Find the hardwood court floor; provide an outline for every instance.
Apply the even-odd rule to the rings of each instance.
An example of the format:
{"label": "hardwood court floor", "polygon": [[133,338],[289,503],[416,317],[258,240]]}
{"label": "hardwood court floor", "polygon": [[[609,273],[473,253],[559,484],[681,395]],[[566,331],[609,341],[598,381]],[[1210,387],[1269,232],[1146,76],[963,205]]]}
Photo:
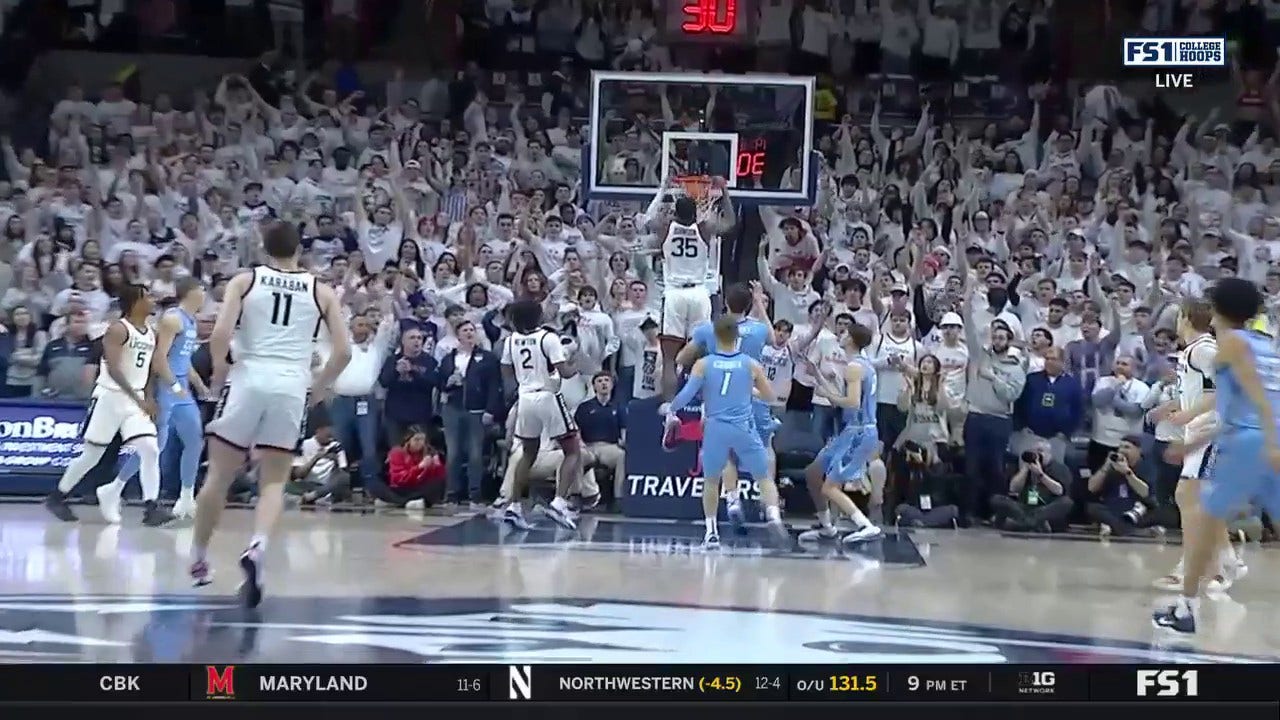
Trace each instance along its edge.
{"label": "hardwood court floor", "polygon": [[290,512],[268,551],[265,604],[254,613],[236,607],[237,557],[249,537],[250,511],[228,510],[210,556],[218,576],[210,587],[193,590],[185,577],[192,532],[189,528],[143,529],[138,508],[127,509],[124,526],[106,526],[91,507],[77,508],[82,520],[74,525],[55,522],[36,504],[0,504],[0,662],[80,661],[301,662],[731,662],[738,663],[1275,661],[1280,648],[1280,550],[1249,549],[1250,574],[1226,600],[1205,603],[1204,629],[1193,647],[1173,646],[1150,628],[1149,611],[1163,598],[1148,583],[1174,566],[1179,550],[1175,546],[1008,538],[986,531],[896,533],[863,547],[807,550],[771,539],[758,528],[742,539],[726,532],[724,549],[705,554],[697,525],[586,518],[576,534],[555,530],[544,518],[532,532],[514,533],[482,518]]}

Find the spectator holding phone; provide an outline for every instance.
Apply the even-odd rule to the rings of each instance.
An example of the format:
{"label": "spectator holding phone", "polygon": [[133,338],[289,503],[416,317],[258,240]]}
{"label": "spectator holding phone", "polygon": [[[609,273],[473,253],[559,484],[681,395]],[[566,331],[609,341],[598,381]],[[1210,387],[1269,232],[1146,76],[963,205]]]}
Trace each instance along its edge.
{"label": "spectator holding phone", "polygon": [[347,459],[340,442],[335,438],[332,426],[327,418],[317,417],[324,414],[316,411],[313,415],[313,435],[302,442],[300,455],[295,458],[287,491],[293,495],[301,495],[302,504],[323,503],[346,500],[350,495],[350,478],[346,471]]}

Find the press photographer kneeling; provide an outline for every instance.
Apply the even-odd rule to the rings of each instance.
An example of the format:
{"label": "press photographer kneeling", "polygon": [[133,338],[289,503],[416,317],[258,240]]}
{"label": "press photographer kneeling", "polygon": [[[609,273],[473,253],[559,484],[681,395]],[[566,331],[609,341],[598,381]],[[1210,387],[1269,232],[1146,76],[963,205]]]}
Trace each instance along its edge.
{"label": "press photographer kneeling", "polygon": [[1073,504],[1068,493],[1071,476],[1070,472],[1064,464],[1053,459],[1048,441],[1038,438],[1034,445],[1020,455],[1016,472],[1011,479],[1007,496],[992,496],[990,503],[995,515],[993,521],[996,528],[1013,531],[1055,532],[1065,529]]}
{"label": "press photographer kneeling", "polygon": [[1103,465],[1088,478],[1087,487],[1091,500],[1086,507],[1087,516],[1092,520],[1098,522],[1102,533],[1120,536],[1149,534],[1149,529],[1153,522],[1148,504],[1150,493],[1148,483],[1138,476],[1137,470],[1141,461],[1141,437],[1133,435],[1124,438],[1117,450],[1111,452]]}
{"label": "press photographer kneeling", "polygon": [[901,448],[906,477],[906,483],[901,497],[902,501],[896,508],[897,523],[911,527],[926,528],[954,527],[958,516],[957,499],[968,497],[960,486],[964,479],[963,475],[950,472],[949,467],[930,454],[929,449],[913,441],[906,441]]}

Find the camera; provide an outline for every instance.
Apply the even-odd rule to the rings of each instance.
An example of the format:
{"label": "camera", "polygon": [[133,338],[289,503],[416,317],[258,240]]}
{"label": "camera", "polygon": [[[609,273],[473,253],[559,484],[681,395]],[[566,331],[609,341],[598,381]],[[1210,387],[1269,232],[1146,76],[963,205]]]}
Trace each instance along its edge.
{"label": "camera", "polygon": [[1119,452],[1114,451],[1109,453],[1109,460],[1113,462],[1117,462],[1121,460],[1121,456]]}
{"label": "camera", "polygon": [[1022,452],[1020,457],[1022,461],[1029,464],[1038,462],[1039,458],[1038,454],[1034,451],[1028,450]]}
{"label": "camera", "polygon": [[1137,503],[1129,510],[1123,513],[1123,517],[1131,523],[1136,525],[1145,516],[1147,509],[1145,505],[1141,503]]}

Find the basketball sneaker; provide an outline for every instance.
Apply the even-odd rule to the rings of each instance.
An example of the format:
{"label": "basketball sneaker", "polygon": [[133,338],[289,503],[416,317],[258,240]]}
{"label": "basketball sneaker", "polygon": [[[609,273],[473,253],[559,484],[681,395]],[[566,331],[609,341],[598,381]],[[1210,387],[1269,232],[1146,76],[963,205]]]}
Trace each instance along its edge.
{"label": "basketball sneaker", "polygon": [[244,575],[244,580],[237,591],[242,604],[248,608],[256,608],[262,602],[263,590],[261,579],[261,559],[262,551],[259,545],[255,544],[249,546],[240,557],[239,563]]}
{"label": "basketball sneaker", "polygon": [[205,560],[197,560],[192,563],[189,569],[189,573],[194,587],[203,587],[213,583],[213,572],[208,564]]}
{"label": "basketball sneaker", "polygon": [[167,509],[160,506],[154,501],[147,501],[144,505],[144,510],[142,522],[144,526],[151,527],[160,527],[169,524],[175,520],[175,516]]}
{"label": "basketball sneaker", "polygon": [[803,543],[810,542],[818,542],[834,540],[840,537],[839,531],[832,525],[824,525],[818,522],[810,529],[800,533],[796,540]]}
{"label": "basketball sneaker", "polygon": [[745,513],[741,498],[737,496],[728,502],[727,515],[734,532],[740,535],[747,535],[747,530],[745,523]]}
{"label": "basketball sneaker", "polygon": [[183,488],[180,492],[180,494],[172,509],[172,513],[176,518],[185,519],[189,519],[194,518],[196,510],[196,505],[194,489]]}
{"label": "basketball sneaker", "polygon": [[716,549],[720,548],[721,544],[717,529],[713,527],[708,527],[704,536],[704,548],[709,549]]}
{"label": "basketball sneaker", "polygon": [[112,524],[118,524],[122,522],[121,505],[121,497],[123,489],[123,484],[115,482],[110,482],[96,488],[95,493],[97,497],[100,511],[104,520]]}
{"label": "basketball sneaker", "polygon": [[47,510],[58,519],[65,522],[76,522],[78,518],[67,502],[67,496],[57,490],[55,490],[45,498],[44,505]]}
{"label": "basketball sneaker", "polygon": [[1197,601],[1183,597],[1179,597],[1173,606],[1153,613],[1153,624],[1157,627],[1171,630],[1184,635],[1193,635],[1196,631],[1196,609]]}
{"label": "basketball sneaker", "polygon": [[533,527],[525,518],[521,506],[517,503],[508,503],[504,510],[497,510],[500,514],[502,522],[518,530],[529,530]]}
{"label": "basketball sneaker", "polygon": [[842,543],[847,544],[851,544],[869,541],[881,538],[884,534],[881,528],[873,524],[868,524],[857,529],[845,535],[841,539]]}
{"label": "basketball sneaker", "polygon": [[543,507],[545,514],[557,524],[566,529],[573,530],[577,530],[576,518],[571,508],[565,500],[557,496],[551,502]]}

